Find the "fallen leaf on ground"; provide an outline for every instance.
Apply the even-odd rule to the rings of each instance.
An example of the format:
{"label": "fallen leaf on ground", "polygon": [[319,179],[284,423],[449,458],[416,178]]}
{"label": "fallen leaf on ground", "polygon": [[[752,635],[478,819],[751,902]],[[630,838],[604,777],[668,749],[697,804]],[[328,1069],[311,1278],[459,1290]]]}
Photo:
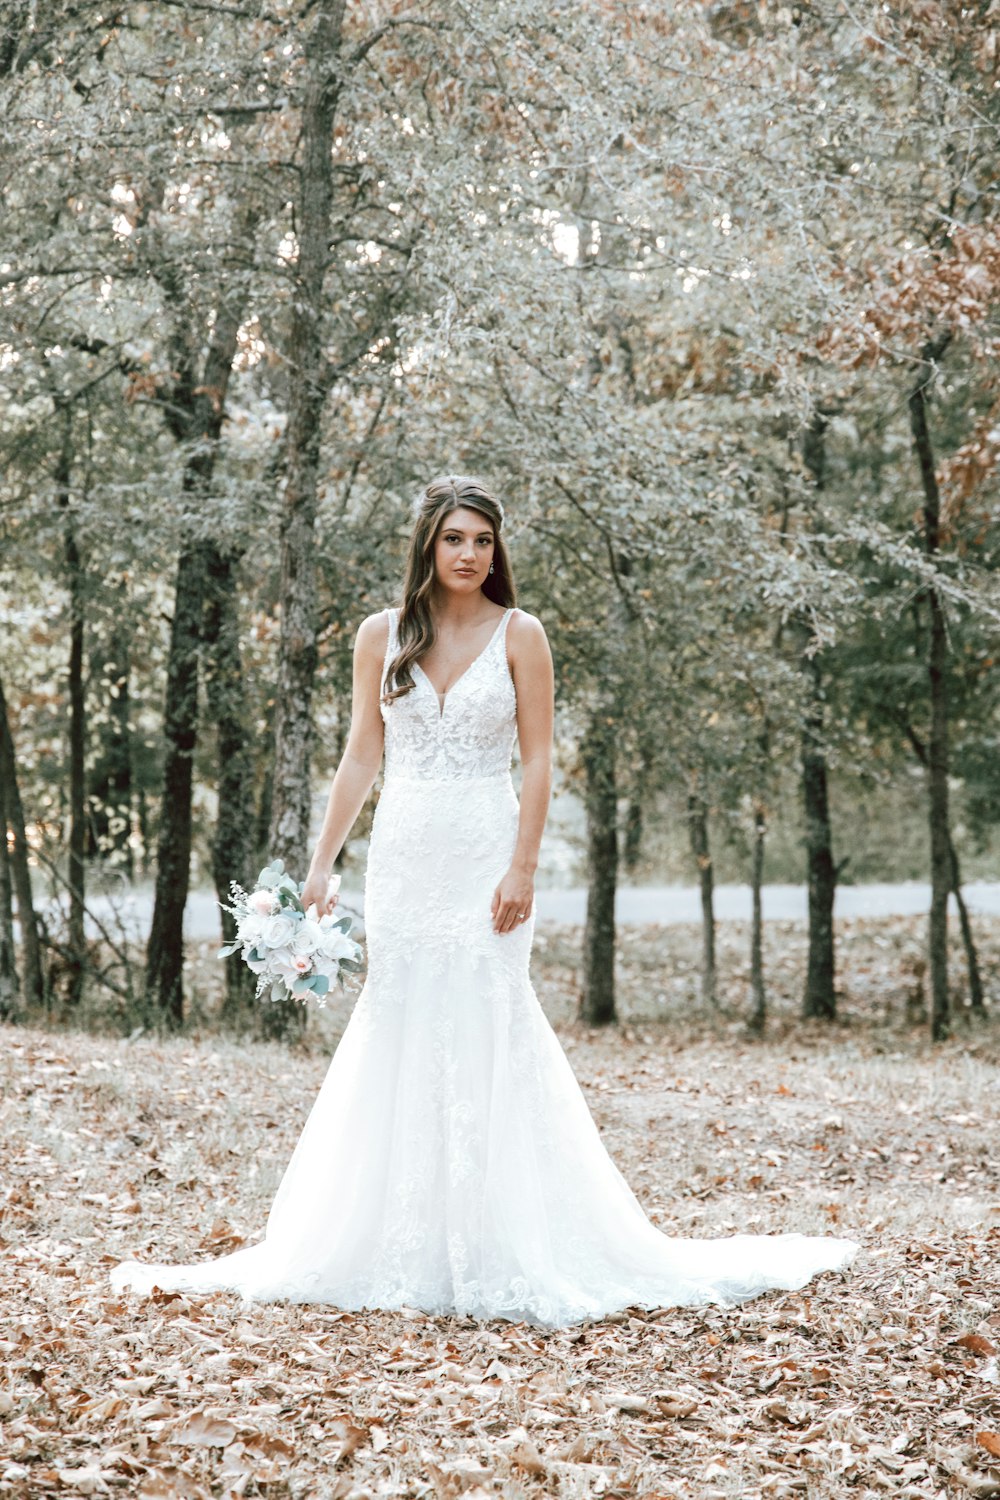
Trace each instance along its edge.
{"label": "fallen leaf on ground", "polygon": [[955,1340],[956,1344],[976,1354],[986,1356],[995,1354],[998,1350],[989,1340],[980,1335],[970,1333],[962,1336]]}
{"label": "fallen leaf on ground", "polygon": [[173,1445],[203,1447],[225,1447],[236,1438],[236,1428],[232,1422],[210,1415],[205,1412],[194,1412],[185,1418],[175,1426],[168,1440]]}

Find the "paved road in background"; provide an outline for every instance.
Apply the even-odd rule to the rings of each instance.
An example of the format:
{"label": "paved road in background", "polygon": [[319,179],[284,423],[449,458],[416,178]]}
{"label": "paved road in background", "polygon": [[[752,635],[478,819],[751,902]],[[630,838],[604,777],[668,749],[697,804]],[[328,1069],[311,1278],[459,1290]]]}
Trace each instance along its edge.
{"label": "paved road in background", "polygon": [[[700,921],[699,893],[693,886],[621,888],[616,903],[616,919],[623,924],[674,924]],[[839,887],[834,914],[840,917],[866,917],[925,914],[929,909],[930,887],[923,882]],[[537,893],[537,920],[572,924],[584,923],[586,893],[583,888],[562,890],[542,890]],[[806,921],[807,911],[806,887],[791,885],[766,885],[763,890],[762,900],[764,920]],[[199,891],[190,895],[185,913],[185,934],[193,939],[216,937],[219,931],[219,915],[213,892]],[[715,913],[720,921],[750,921],[751,893],[747,886],[719,885],[715,892]],[[972,912],[1000,918],[1000,882],[973,882],[964,888],[965,899]],[[122,909],[132,933],[143,937],[148,931],[152,908],[152,892],[140,889],[129,895]],[[360,914],[362,903],[360,891],[344,890],[344,909]],[[110,915],[108,898],[95,897],[89,903],[103,920]]]}

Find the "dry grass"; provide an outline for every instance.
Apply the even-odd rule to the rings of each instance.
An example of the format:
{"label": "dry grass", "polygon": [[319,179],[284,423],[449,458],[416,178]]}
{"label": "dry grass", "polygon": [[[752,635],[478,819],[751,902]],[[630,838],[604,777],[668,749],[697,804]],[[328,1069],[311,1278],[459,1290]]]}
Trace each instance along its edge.
{"label": "dry grass", "polygon": [[[830,1031],[793,1022],[802,958],[802,931],[768,929],[774,1019],[766,1041],[746,1040],[742,933],[726,928],[722,960],[723,1016],[705,1018],[695,1006],[697,935],[682,929],[626,931],[623,947],[621,1028],[597,1034],[573,1022],[575,938],[563,930],[538,934],[538,985],[612,1153],[655,1220],[674,1233],[834,1229],[862,1240],[862,1256],[848,1275],[822,1277],[804,1293],[766,1296],[736,1312],[665,1309],[548,1334],[522,1325],[282,1306],[246,1310],[230,1297],[124,1300],[108,1294],[106,1268],[122,1256],[192,1259],[259,1236],[269,1200],[322,1075],[341,1012],[301,1051],[206,1038],[118,1040],[8,1028],[4,1053],[4,1380],[0,1388],[0,1494],[31,1497],[60,1492],[154,1496],[504,1495],[733,1497],[1000,1494],[1000,1152],[1000,1053],[995,1022],[960,1023],[960,1038],[936,1050],[908,1019],[907,955],[920,940],[913,924],[858,924],[845,936],[844,1021]],[[994,987],[998,952],[987,944],[984,957]]]}

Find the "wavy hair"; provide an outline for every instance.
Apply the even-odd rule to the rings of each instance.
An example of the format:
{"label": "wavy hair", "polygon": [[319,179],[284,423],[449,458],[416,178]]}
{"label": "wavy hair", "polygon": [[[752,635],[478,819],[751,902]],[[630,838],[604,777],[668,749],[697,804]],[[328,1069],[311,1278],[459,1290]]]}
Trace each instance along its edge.
{"label": "wavy hair", "polygon": [[405,695],[415,687],[411,669],[433,646],[435,634],[431,605],[435,579],[433,550],[445,517],[462,506],[482,514],[492,528],[494,540],[493,571],[482,584],[482,592],[494,602],[508,609],[517,603],[509,555],[501,533],[504,515],[502,506],[478,477],[447,475],[432,479],[414,503],[415,524],[409,543],[398,624],[398,650],[387,670],[383,701],[388,702]]}

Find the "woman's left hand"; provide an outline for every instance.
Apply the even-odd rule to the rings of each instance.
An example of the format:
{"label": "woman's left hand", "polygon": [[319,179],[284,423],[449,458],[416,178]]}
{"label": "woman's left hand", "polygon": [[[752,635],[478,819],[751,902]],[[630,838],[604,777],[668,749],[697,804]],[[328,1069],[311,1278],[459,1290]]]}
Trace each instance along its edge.
{"label": "woman's left hand", "polygon": [[534,894],[534,883],[531,875],[511,867],[504,876],[493,895],[491,907],[494,931],[498,933],[510,932],[523,925],[531,914]]}

